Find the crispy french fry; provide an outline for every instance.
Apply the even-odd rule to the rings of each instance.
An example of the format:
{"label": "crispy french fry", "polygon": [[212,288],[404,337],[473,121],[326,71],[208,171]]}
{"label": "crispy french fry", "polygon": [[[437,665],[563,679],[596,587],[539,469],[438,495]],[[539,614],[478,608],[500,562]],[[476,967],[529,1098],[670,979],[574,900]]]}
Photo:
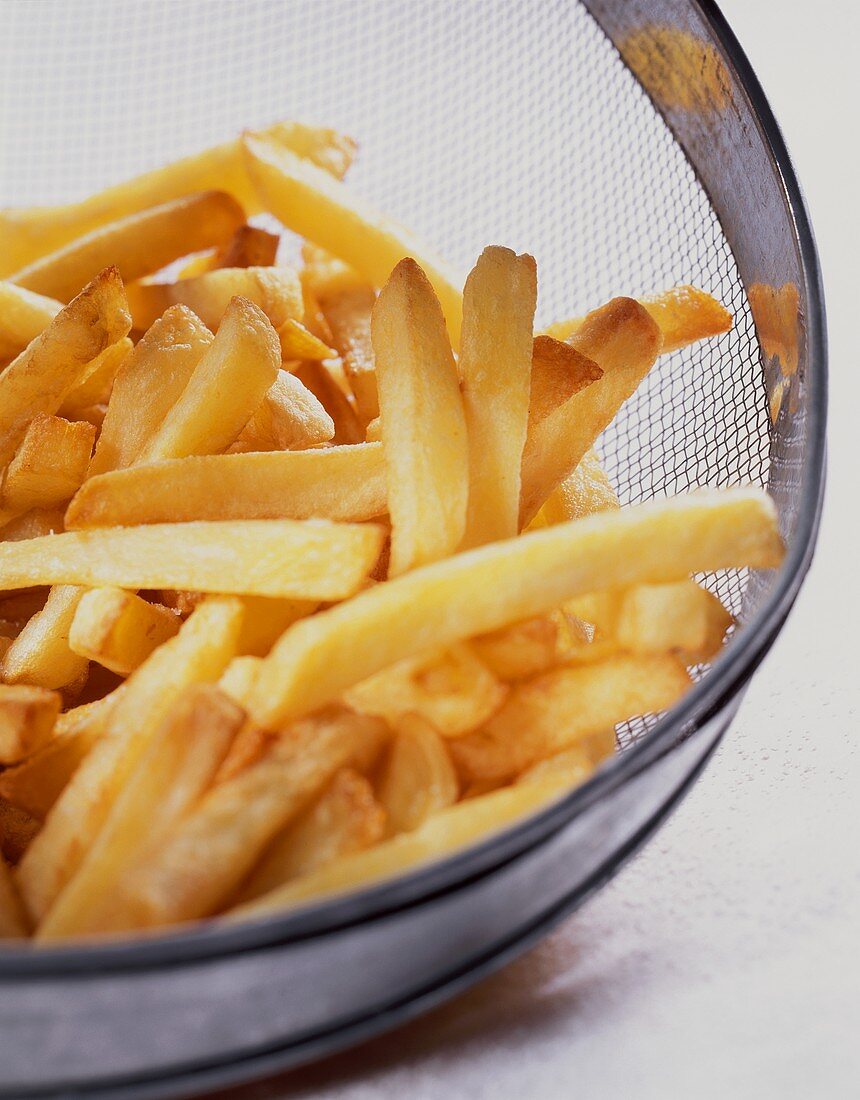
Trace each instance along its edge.
{"label": "crispy french fry", "polygon": [[468,645],[458,644],[440,652],[433,652],[395,664],[351,688],[344,696],[347,705],[359,712],[383,718],[395,725],[410,714],[414,714],[432,724],[439,733],[447,737],[455,737],[482,724],[502,705],[507,694],[506,686],[499,683]]}
{"label": "crispy french fry", "polygon": [[483,664],[502,680],[515,681],[528,678],[551,667],[557,660],[559,626],[557,619],[550,615],[540,615],[472,639],[471,646]]}
{"label": "crispy french fry", "polygon": [[413,259],[402,260],[379,295],[372,319],[372,332],[388,479],[388,504],[392,527],[390,577],[454,553],[465,532],[468,491],[469,464],[465,417],[456,367],[438,301],[428,280]]}
{"label": "crispy french fry", "polygon": [[245,596],[243,600],[245,611],[239,645],[241,654],[261,657],[267,654],[275,642],[289,625],[314,612],[319,605],[316,601]]}
{"label": "crispy french fry", "polygon": [[0,855],[13,865],[17,865],[29,847],[40,828],[41,822],[22,810],[0,799]]}
{"label": "crispy french fry", "polygon": [[109,268],[102,272],[67,306],[58,313],[43,332],[0,374],[0,467],[5,466],[11,459],[29,423],[38,413],[55,414],[69,391],[84,378],[91,363],[105,348],[129,334],[130,322],[121,280],[115,268]]}
{"label": "crispy french fry", "polygon": [[178,698],[120,791],[98,835],[75,873],[37,928],[37,939],[45,943],[63,937],[95,934],[112,929],[113,893],[122,877],[124,867],[159,846],[207,791],[244,717],[244,711],[212,685],[194,685]]}
{"label": "crispy french fry", "polygon": [[346,768],[338,772],[317,801],[271,843],[260,862],[240,890],[239,901],[246,902],[263,895],[289,881],[327,865],[339,857],[366,849],[381,840],[384,832],[385,813],[373,794],[373,790],[367,779],[352,769]]}
{"label": "crispy french fry", "polygon": [[162,925],[209,915],[231,896],[273,838],[303,811],[340,768],[348,765],[358,741],[379,735],[379,722],[340,710],[324,712],[295,726],[281,739],[274,742],[268,755],[227,782],[216,785],[157,850],[130,867],[120,883],[111,913],[112,927],[122,929]]}
{"label": "crispy french fry", "polygon": [[463,297],[463,319],[459,367],[468,443],[468,504],[464,546],[475,546],[515,536],[518,532],[521,462],[529,415],[533,344],[533,324],[537,293],[537,276],[534,258],[528,255],[518,256],[509,249],[494,246],[485,249],[467,279]]}
{"label": "crispy french fry", "polygon": [[280,238],[278,234],[270,233],[259,227],[243,224],[236,229],[228,242],[218,253],[217,266],[227,268],[267,267],[275,264]]}
{"label": "crispy french fry", "polygon": [[425,247],[404,230],[374,211],[331,176],[260,134],[245,134],[243,140],[246,167],[264,205],[286,226],[346,262],[376,287],[384,286],[398,262],[411,256],[421,265],[439,298],[453,344],[458,344],[463,301],[457,287],[458,281],[445,264],[429,254]]}
{"label": "crispy french fry", "polygon": [[244,220],[243,208],[229,195],[220,191],[211,191],[176,199],[106,224],[42,257],[13,274],[10,281],[27,289],[67,302],[90,280],[110,264],[115,265],[123,279],[129,282],[159,270],[184,255],[225,243]]}
{"label": "crispy french fry", "polygon": [[603,511],[619,509],[620,505],[614,488],[594,450],[590,450],[585,454],[571,473],[565,477],[544,503],[541,514],[549,525],[566,522]]}
{"label": "crispy french fry", "polygon": [[615,752],[616,740],[614,729],[609,727],[605,730],[583,739],[567,749],[539,761],[520,774],[517,779],[517,783],[527,783],[544,780],[548,777],[558,775],[568,779],[570,786],[578,785],[586,780],[598,764]]}
{"label": "crispy french fry", "polygon": [[180,621],[177,615],[169,609],[146,601],[128,591],[102,587],[86,591],[78,603],[69,633],[69,645],[72,651],[125,677],[141,664],[155,648],[179,632]]}
{"label": "crispy french fry", "polygon": [[[29,620],[6,653],[0,665],[0,679],[9,684],[24,684],[51,689],[66,689],[80,682],[86,674],[88,661],[71,650],[68,643],[69,633],[83,590],[75,586],[62,584],[52,588],[43,608]],[[43,540],[35,540],[5,544],[12,548],[29,546]],[[48,536],[46,542],[61,536]]]}
{"label": "crispy french fry", "polygon": [[284,370],[279,370],[276,380],[266,393],[254,414],[243,429],[234,447],[246,451],[301,450],[332,441],[335,436],[335,423],[315,394],[296,377]]}
{"label": "crispy french fry", "polygon": [[[245,170],[240,140],[236,139],[195,154],[107,189],[80,202],[59,206],[0,210],[0,275],[4,276],[104,224],[194,192],[217,189],[231,193],[250,215],[261,210],[256,191]],[[287,148],[341,179],[354,157],[355,142],[337,132],[288,121],[277,123],[261,132],[260,136]]]}
{"label": "crispy french fry", "polygon": [[192,684],[216,681],[236,652],[243,611],[240,601],[227,598],[215,598],[205,601],[183,625],[178,635],[158,648],[128,679],[108,714],[102,734],[51,809],[35,844],[31,845],[18,871],[18,883],[28,910],[39,922],[74,875],[102,828],[114,797],[122,790],[155,733],[184,690]]}
{"label": "crispy french fry", "polygon": [[294,519],[322,518],[340,521],[361,521],[385,514],[387,505],[385,463],[381,444],[362,444],[314,450],[196,456],[142,465],[93,478],[82,487],[67,511],[65,522],[67,529],[205,520]]}
{"label": "crispy french fry", "polygon": [[37,749],[50,738],[61,706],[61,700],[58,694],[43,688],[0,684],[0,765],[7,765],[19,761],[29,753]]}
{"label": "crispy french fry", "polygon": [[773,503],[760,489],[748,488],[696,494],[645,504],[524,535],[518,539],[482,547],[360,593],[351,602],[329,609],[290,627],[263,663],[252,713],[263,726],[292,719],[335,698],[346,689],[396,661],[551,610],[567,600],[601,586],[617,587],[637,583],[655,583],[681,579],[694,571],[741,567],[776,568],[784,556]]}
{"label": "crispy french fry", "polygon": [[285,361],[298,360],[323,360],[335,357],[338,351],[326,344],[309,330],[298,320],[291,318],[278,328],[278,333],[282,357]]}
{"label": "crispy french fry", "polygon": [[331,440],[335,445],[360,443],[365,439],[361,424],[351,402],[338,383],[327,365],[318,361],[308,360],[298,363],[293,369],[293,374],[307,390],[315,396],[331,420],[334,430]]}
{"label": "crispy french fry", "polygon": [[459,793],[458,779],[444,740],[429,722],[415,714],[407,714],[400,718],[395,735],[390,745],[378,789],[378,796],[386,816],[386,831],[389,836],[411,831],[420,826],[427,818],[454,803]]}
{"label": "crispy french fry", "polygon": [[21,442],[3,476],[0,492],[0,508],[6,514],[12,516],[34,509],[51,509],[70,500],[85,479],[97,430],[90,424],[81,421],[71,422],[56,416],[38,413],[30,423]]}
{"label": "crispy french fry", "polygon": [[580,740],[638,715],[665,710],[679,699],[691,685],[683,663],[672,656],[634,656],[622,655],[579,668],[558,668],[516,687],[503,707],[483,728],[450,742],[450,751],[459,772],[465,779],[510,779],[539,760],[563,750]]}
{"label": "crispy french fry", "polygon": [[632,299],[617,298],[590,315],[570,340],[577,351],[596,362],[604,375],[571,398],[529,432],[523,456],[520,522],[525,527],[555,488],[576,466],[652,366],[659,350],[661,337],[658,327],[643,308]]}
{"label": "crispy french fry", "polygon": [[12,520],[0,529],[0,541],[19,541],[62,532],[64,528],[64,509],[34,509]]}
{"label": "crispy french fry", "polygon": [[0,282],[0,363],[14,358],[43,331],[62,307],[62,302],[40,295],[9,282]]}
{"label": "crispy french fry", "polygon": [[242,707],[251,699],[253,686],[259,666],[260,657],[252,655],[242,655],[234,658],[225,669],[218,682],[219,689]]}
{"label": "crispy french fry", "polygon": [[126,337],[111,345],[94,360],[86,377],[65,398],[59,410],[61,416],[71,420],[86,419],[94,407],[105,405],[109,402],[117,372],[134,347],[130,339]]}
{"label": "crispy french fry", "polygon": [[732,620],[716,597],[690,580],[658,585],[640,585],[626,590],[620,595],[616,636],[621,647],[635,653],[669,652],[698,654],[708,650],[712,624],[718,617],[723,623],[718,644]]}
{"label": "crispy french fry", "polygon": [[0,544],[0,591],[42,584],[110,585],[131,589],[166,588],[316,600],[339,600],[356,592],[378,560],[384,538],[383,528],[369,524],[339,524],[326,521],[254,520],[160,524],[130,528],[109,528],[69,532],[40,539]]}
{"label": "crispy french fry", "polygon": [[597,364],[569,345],[542,334],[534,337],[531,365],[531,379],[528,414],[528,432],[535,432],[544,421],[575,394],[603,376],[603,372]]}
{"label": "crispy french fry", "polygon": [[222,268],[191,278],[181,279],[173,283],[153,282],[132,283],[127,287],[128,301],[135,328],[144,329],[152,325],[159,316],[172,305],[182,304],[189,308],[214,332],[222,324],[231,299],[238,296],[254,303],[266,316],[275,328],[279,328],[291,318],[300,319],[303,312],[300,284],[294,270],[284,267],[255,267],[251,268]]}
{"label": "crispy french fry", "polygon": [[28,922],[10,871],[2,855],[0,855],[0,940],[15,939],[26,937],[29,931]]}
{"label": "crispy french fry", "polygon": [[204,354],[212,345],[214,337],[198,318],[184,306],[173,306],[155,322],[139,342],[117,375],[97,446],[88,473],[90,477],[128,466],[137,460],[142,450],[161,427],[169,411],[180,397]]}
{"label": "crispy french fry", "polygon": [[198,454],[212,454],[223,450],[236,439],[277,377],[280,358],[276,335],[265,315],[252,302],[235,297],[230,303],[216,338],[197,364],[181,395],[167,413],[162,423],[142,449],[137,461],[143,463]]}

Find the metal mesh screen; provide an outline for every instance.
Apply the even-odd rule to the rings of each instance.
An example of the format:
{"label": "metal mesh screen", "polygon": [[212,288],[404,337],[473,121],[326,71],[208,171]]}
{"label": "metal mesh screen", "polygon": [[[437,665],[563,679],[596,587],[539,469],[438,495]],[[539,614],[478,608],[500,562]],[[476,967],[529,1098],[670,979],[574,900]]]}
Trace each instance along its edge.
{"label": "metal mesh screen", "polygon": [[[512,3],[508,0],[237,0],[231,3],[195,0],[3,0],[0,42],[0,202],[7,204],[62,202],[255,125],[290,116],[337,126],[359,137],[362,150],[350,184],[429,240],[465,272],[486,243],[503,243],[537,256],[540,280],[539,322],[573,315],[618,293],[638,294],[690,281],[718,296],[735,314],[735,329],[721,339],[663,358],[601,442],[603,457],[625,502],[704,486],[767,481],[768,417],[759,351],[747,302],[730,250],[696,176],[651,103],[586,11],[569,0]],[[734,612],[740,610],[744,579],[736,575],[706,579]]]}

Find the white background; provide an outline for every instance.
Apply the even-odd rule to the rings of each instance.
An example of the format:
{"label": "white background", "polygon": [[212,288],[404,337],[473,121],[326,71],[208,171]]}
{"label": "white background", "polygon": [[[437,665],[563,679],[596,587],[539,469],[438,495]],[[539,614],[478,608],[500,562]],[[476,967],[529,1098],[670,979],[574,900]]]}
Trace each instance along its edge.
{"label": "white background", "polygon": [[781,123],[807,196],[822,256],[830,321],[832,394],[827,505],[816,563],[788,625],[749,690],[738,720],[702,780],[658,837],[610,886],[534,951],[459,1000],[415,1024],[309,1069],[230,1095],[243,1100],[329,1096],[352,1100],[566,1097],[790,1099],[860,1097],[860,757],[857,750],[860,661],[858,474],[860,355],[854,329],[860,324],[857,121],[860,104],[860,17],[853,3],[725,0],[722,8],[752,60]]}

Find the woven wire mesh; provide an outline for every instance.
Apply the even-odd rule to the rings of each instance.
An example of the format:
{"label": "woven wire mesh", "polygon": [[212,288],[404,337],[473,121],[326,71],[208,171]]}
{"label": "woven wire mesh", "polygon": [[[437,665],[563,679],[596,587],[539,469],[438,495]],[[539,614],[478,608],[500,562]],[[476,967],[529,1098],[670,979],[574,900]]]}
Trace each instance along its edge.
{"label": "woven wire mesh", "polygon": [[[445,254],[464,274],[486,243],[503,243],[537,256],[540,279],[539,323],[576,315],[618,293],[638,295],[691,281],[718,297],[735,315],[734,329],[724,337],[664,357],[602,438],[599,450],[624,502],[706,486],[767,482],[768,419],[760,356],[746,297],[729,247],[704,191],[660,116],[585,9],[569,0],[423,0],[251,0],[217,3],[206,0],[3,0],[0,45],[0,203],[59,203],[278,117],[297,117],[338,127],[359,137],[362,149],[350,183]],[[736,614],[742,610],[743,574],[705,576],[704,580]],[[621,730],[622,745],[645,727],[639,722]]]}

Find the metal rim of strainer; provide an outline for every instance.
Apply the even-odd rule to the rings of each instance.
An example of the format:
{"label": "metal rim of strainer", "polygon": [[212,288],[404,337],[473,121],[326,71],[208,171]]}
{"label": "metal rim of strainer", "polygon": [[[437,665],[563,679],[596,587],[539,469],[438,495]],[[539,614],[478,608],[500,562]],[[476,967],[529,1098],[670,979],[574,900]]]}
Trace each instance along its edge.
{"label": "metal rim of strainer", "polygon": [[797,520],[787,555],[760,610],[719,657],[708,674],[641,739],[601,767],[588,781],[550,806],[468,848],[392,880],[279,915],[235,925],[211,922],[148,937],[53,948],[0,948],[0,977],[42,977],[159,968],[230,956],[295,942],[381,917],[464,885],[521,855],[565,826],[587,807],[627,783],[668,752],[692,729],[720,711],[746,684],[776,638],[794,602],[812,559],[823,499],[827,389],[827,350],[824,296],[815,242],[803,196],[781,133],[759,81],[729,26],[712,0],[699,0],[699,9],[734,68],[740,85],[748,96],[780,178],[798,250],[808,304],[806,322],[809,398]]}

